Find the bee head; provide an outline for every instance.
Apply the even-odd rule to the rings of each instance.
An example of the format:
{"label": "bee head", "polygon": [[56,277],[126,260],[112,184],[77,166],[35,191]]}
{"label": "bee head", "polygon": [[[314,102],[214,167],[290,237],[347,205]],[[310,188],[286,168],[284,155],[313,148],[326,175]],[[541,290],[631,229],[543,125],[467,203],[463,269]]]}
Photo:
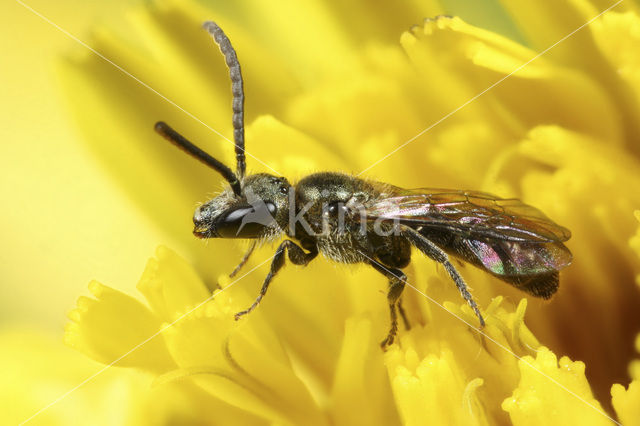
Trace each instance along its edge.
{"label": "bee head", "polygon": [[194,235],[200,238],[269,238],[280,234],[286,226],[288,219],[288,196],[290,185],[286,178],[263,174],[248,175],[243,181],[241,195],[236,195],[230,187],[214,198],[196,208],[193,219],[194,225]]}
{"label": "bee head", "polygon": [[244,143],[244,100],[243,81],[237,56],[229,40],[219,26],[213,22],[205,22],[203,26],[218,45],[229,67],[233,98],[233,122],[235,151],[237,164],[235,172],[225,165],[189,141],[163,122],[156,123],[155,130],[167,140],[216,171],[230,184],[221,194],[198,207],[194,214],[194,234],[201,238],[219,237],[224,238],[267,238],[281,234],[288,221],[288,193],[291,185],[285,178],[264,174],[245,176],[246,165]]}

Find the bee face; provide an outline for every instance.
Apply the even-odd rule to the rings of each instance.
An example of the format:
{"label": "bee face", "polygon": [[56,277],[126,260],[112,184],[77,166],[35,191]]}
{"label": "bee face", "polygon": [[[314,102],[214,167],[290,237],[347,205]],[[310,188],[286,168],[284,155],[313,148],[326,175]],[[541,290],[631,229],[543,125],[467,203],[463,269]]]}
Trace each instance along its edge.
{"label": "bee face", "polygon": [[289,182],[284,178],[263,174],[255,174],[247,177],[243,183],[243,191],[241,196],[235,195],[231,188],[226,189],[223,193],[196,208],[193,219],[194,225],[194,235],[200,238],[262,238],[280,234],[286,226],[288,218],[288,204]]}
{"label": "bee face", "polygon": [[226,212],[232,211],[236,205],[241,205],[241,200],[237,199],[229,187],[219,195],[212,199],[197,207],[193,216],[194,229],[193,231],[194,235],[200,238],[206,238],[219,237],[218,230],[222,224]]}

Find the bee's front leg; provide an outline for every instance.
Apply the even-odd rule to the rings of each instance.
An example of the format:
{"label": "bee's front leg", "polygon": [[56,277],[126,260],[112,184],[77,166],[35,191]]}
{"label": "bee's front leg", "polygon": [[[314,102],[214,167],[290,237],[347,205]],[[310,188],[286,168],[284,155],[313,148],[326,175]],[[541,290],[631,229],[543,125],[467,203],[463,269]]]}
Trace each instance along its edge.
{"label": "bee's front leg", "polygon": [[246,263],[256,247],[257,244],[255,240],[254,240],[248,249],[239,263],[229,275],[230,278],[233,278],[242,268]]}
{"label": "bee's front leg", "polygon": [[307,265],[310,261],[316,257],[318,253],[317,248],[307,253],[299,246],[291,240],[285,240],[278,246],[272,262],[270,270],[264,282],[259,295],[251,306],[245,310],[235,314],[235,319],[237,320],[242,316],[247,314],[256,308],[266,293],[270,283],[273,278],[284,265],[285,257],[285,252],[287,252],[289,259],[293,264],[300,265]]}

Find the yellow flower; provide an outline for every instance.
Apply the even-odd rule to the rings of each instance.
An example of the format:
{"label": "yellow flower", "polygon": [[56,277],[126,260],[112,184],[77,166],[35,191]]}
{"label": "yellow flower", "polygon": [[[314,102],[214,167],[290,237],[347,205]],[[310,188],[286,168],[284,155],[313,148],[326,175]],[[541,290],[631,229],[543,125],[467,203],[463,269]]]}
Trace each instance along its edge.
{"label": "yellow flower", "polygon": [[[466,305],[444,304],[449,312],[439,308],[413,313],[429,319],[426,325],[419,325],[402,334],[400,343],[383,355],[378,346],[380,330],[386,330],[380,314],[354,313],[350,292],[365,293],[356,287],[361,281],[352,277],[346,285],[335,277],[329,293],[278,295],[241,323],[233,321],[233,314],[249,304],[253,295],[221,276],[219,281],[226,286],[209,297],[205,285],[191,266],[167,248],[160,247],[148,264],[137,287],[149,306],[95,281],[89,287],[95,299],[82,298],[70,315],[73,321],[67,326],[66,343],[102,362],[151,372],[157,376],[154,388],[173,390],[175,386],[192,383],[218,406],[215,420],[227,424],[237,421],[238,409],[244,414],[243,422],[293,424],[388,424],[392,423],[421,424],[427,419],[434,424],[492,424],[510,419],[518,424],[540,424],[540,420],[564,423],[578,416],[595,424],[607,424],[584,376],[584,364],[563,359],[558,363],[554,354],[542,347],[523,323],[526,301],[522,300],[514,313],[502,308],[502,297],[495,298],[485,311],[487,322],[484,339],[458,318],[472,323],[474,316]],[[438,282],[428,289],[437,298],[449,293],[444,282]],[[332,316],[312,311],[313,304],[317,310],[331,306]],[[295,278],[290,277],[281,285],[293,291]],[[287,298],[295,299],[297,306],[287,306]],[[536,356],[517,357],[537,351]]]}
{"label": "yellow flower", "polygon": [[[0,358],[5,372],[0,380],[0,395],[2,399],[2,424],[47,424],[58,425],[81,424],[125,424],[129,425],[152,424],[163,425],[170,419],[176,424],[202,424],[201,419],[214,417],[219,406],[191,384],[177,384],[173,386],[152,387],[154,376],[149,373],[131,369],[126,371],[111,369],[94,376],[103,366],[70,348],[64,346],[50,336],[20,329],[0,334],[0,344],[3,349]],[[90,376],[91,381],[74,391],[72,397],[66,397],[66,393],[85,381]],[[234,413],[239,425],[243,418],[241,411]]]}
{"label": "yellow flower", "polygon": [[[250,154],[293,180],[316,170],[366,171],[366,176],[406,187],[427,186],[477,189],[522,198],[572,230],[573,265],[562,275],[560,293],[549,303],[529,300],[528,329],[524,324],[526,301],[521,293],[470,267],[462,270],[486,316],[485,338],[467,326],[477,322],[449,280],[430,262],[415,255],[409,280],[419,291],[406,290],[405,303],[413,328],[400,331],[400,342],[383,355],[378,346],[388,324],[383,278],[364,268],[350,275],[321,260],[302,270],[290,267],[280,274],[261,307],[237,324],[232,315],[247,306],[258,292],[266,265],[235,284],[224,278],[242,252],[230,241],[215,240],[205,248],[193,242],[190,230],[191,206],[215,188],[209,171],[197,167],[152,134],[153,122],[163,118],[229,164],[233,152],[227,142],[208,143],[212,131],[87,51],[67,64],[62,75],[73,94],[69,99],[92,148],[142,208],[169,236],[170,241],[189,261],[162,247],[147,267],[138,287],[147,304],[95,282],[89,287],[95,298],[81,298],[71,317],[65,340],[99,362],[142,370],[155,377],[155,388],[197,393],[203,405],[216,407],[215,416],[201,418],[201,422],[303,424],[492,424],[510,421],[516,424],[564,423],[607,424],[606,411],[628,424],[637,423],[640,398],[637,362],[631,365],[633,381],[627,388],[612,383],[628,383],[627,369],[634,355],[632,343],[640,327],[638,277],[640,269],[635,211],[640,205],[639,135],[640,55],[637,49],[640,19],[634,3],[625,2],[596,18],[609,4],[579,0],[564,3],[505,1],[502,8],[513,18],[520,42],[455,18],[432,19],[400,35],[399,27],[449,10],[434,4],[404,8],[319,3],[310,0],[281,8],[259,1],[213,13],[196,2],[161,1],[130,15],[138,36],[132,41],[105,30],[98,32],[91,46],[221,134],[230,134],[228,80],[223,62],[199,26],[204,19],[215,19],[232,38],[245,73],[248,118],[247,147]],[[249,167],[260,172],[263,166],[249,157]],[[426,295],[445,305],[446,311],[425,299]],[[536,54],[562,40],[540,58]],[[595,17],[589,25],[562,39]],[[210,300],[209,290],[221,286]]]}

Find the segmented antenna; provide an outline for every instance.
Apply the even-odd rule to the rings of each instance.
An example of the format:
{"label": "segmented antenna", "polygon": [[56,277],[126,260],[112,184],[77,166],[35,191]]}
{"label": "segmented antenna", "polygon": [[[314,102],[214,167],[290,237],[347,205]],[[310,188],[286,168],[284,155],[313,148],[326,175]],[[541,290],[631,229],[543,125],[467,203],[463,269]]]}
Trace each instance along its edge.
{"label": "segmented antenna", "polygon": [[209,32],[220,49],[225,58],[229,71],[230,77],[232,84],[232,92],[233,98],[232,105],[233,115],[232,119],[234,131],[235,150],[237,163],[236,174],[241,181],[245,174],[246,167],[244,143],[244,100],[243,81],[241,73],[241,68],[235,51],[229,39],[218,25],[212,21],[208,21],[203,24],[203,28]]}
{"label": "segmented antenna", "polygon": [[155,131],[170,142],[190,155],[220,173],[224,179],[228,181],[233,191],[237,196],[241,196],[241,187],[239,179],[230,168],[225,165],[198,147],[174,130],[164,122],[160,121],[155,124]]}

